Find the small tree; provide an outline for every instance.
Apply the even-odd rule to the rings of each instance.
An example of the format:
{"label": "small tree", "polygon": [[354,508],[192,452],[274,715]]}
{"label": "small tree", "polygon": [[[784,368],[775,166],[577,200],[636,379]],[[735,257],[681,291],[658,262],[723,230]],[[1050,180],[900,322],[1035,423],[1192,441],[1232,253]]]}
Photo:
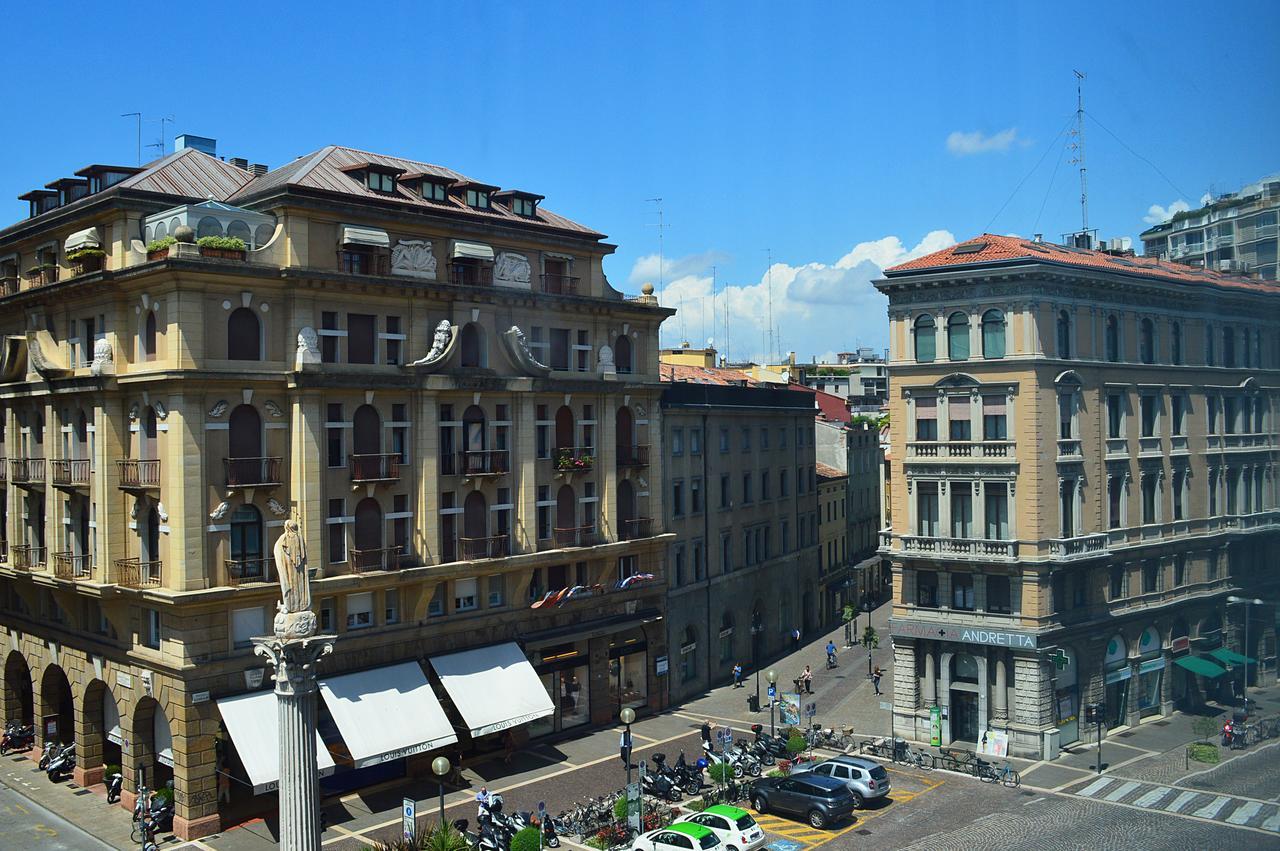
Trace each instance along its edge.
{"label": "small tree", "polygon": [[807,742],[803,736],[796,732],[791,735],[787,741],[787,750],[793,756],[802,752],[807,748]]}
{"label": "small tree", "polygon": [[870,649],[878,649],[878,635],[874,627],[869,625],[864,629],[863,638],[863,642],[864,646]]}
{"label": "small tree", "polygon": [[1197,716],[1192,719],[1191,726],[1192,732],[1197,736],[1200,741],[1209,742],[1217,732],[1218,726],[1216,719],[1206,716]]}
{"label": "small tree", "polygon": [[851,603],[847,603],[843,606],[842,613],[842,620],[844,623],[848,623],[856,617],[857,611],[856,607]]}
{"label": "small tree", "polygon": [[628,813],[628,802],[625,795],[616,799],[613,809],[615,821],[620,822],[626,822]]}
{"label": "small tree", "polygon": [[720,762],[710,765],[707,770],[708,774],[712,780],[718,783],[726,783],[732,780],[734,776],[733,767],[727,763]]}
{"label": "small tree", "polygon": [[540,832],[538,828],[534,827],[526,827],[517,832],[512,838],[510,844],[510,851],[539,851],[540,845]]}

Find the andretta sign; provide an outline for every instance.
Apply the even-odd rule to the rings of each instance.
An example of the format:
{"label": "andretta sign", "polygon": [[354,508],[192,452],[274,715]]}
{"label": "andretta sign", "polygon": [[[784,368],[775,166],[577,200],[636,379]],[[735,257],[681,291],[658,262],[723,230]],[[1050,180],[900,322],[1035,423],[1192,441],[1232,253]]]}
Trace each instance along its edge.
{"label": "andretta sign", "polygon": [[1035,633],[989,629],[934,622],[927,622],[890,619],[890,634],[896,637],[929,639],[979,645],[1008,647],[1016,649],[1037,649],[1037,642]]}

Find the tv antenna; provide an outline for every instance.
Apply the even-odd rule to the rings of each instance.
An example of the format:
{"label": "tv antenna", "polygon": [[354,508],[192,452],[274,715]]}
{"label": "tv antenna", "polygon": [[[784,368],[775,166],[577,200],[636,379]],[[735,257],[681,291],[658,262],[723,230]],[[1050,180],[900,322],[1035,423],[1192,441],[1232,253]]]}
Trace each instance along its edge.
{"label": "tv antenna", "polygon": [[766,274],[767,302],[768,348],[767,359],[771,362],[775,360],[775,330],[773,322],[772,305],[772,261],[771,248],[766,248],[768,266]]}
{"label": "tv antenna", "polygon": [[670,226],[665,224],[662,204],[664,200],[660,197],[646,199],[646,201],[657,205],[658,223],[650,223],[646,226],[656,227],[658,231],[659,248],[658,257],[659,261],[657,294],[661,302],[664,279],[664,231]]}
{"label": "tv antenna", "polygon": [[130,113],[122,114],[121,117],[133,117],[136,119],[137,136],[137,165],[141,166],[142,134],[142,112],[132,112]]}
{"label": "tv antenna", "polygon": [[160,136],[158,141],[148,144],[147,147],[157,149],[159,157],[163,157],[166,153],[167,147],[165,128],[166,123],[173,124],[175,119],[172,115],[165,117],[161,117],[158,121],[160,128]]}
{"label": "tv antenna", "polygon": [[1081,232],[1087,234],[1089,230],[1088,219],[1087,180],[1087,169],[1085,153],[1084,120],[1084,112],[1082,88],[1086,75],[1083,71],[1072,70],[1077,82],[1077,108],[1076,127],[1074,131],[1075,140],[1071,146],[1075,153],[1071,162],[1079,166],[1081,193],[1081,207],[1082,225]]}

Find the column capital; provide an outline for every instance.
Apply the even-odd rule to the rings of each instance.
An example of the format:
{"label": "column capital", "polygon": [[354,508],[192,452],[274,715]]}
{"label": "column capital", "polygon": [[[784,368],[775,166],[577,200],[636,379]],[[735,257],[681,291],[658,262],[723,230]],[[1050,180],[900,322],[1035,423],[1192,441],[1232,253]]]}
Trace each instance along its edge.
{"label": "column capital", "polygon": [[314,668],[319,659],[331,653],[337,639],[337,635],[317,635],[304,638],[284,640],[274,636],[253,638],[254,652],[268,661],[274,669],[273,678],[277,695],[288,696],[308,694],[316,691],[317,685]]}

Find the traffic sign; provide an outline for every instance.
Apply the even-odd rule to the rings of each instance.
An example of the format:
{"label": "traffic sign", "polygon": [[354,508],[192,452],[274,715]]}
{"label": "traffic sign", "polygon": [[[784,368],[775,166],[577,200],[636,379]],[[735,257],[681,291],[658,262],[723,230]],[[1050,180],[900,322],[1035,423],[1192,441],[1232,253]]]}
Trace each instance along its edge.
{"label": "traffic sign", "polygon": [[416,800],[407,797],[402,799],[402,828],[403,838],[411,840],[416,832]]}
{"label": "traffic sign", "polygon": [[811,718],[816,715],[816,702],[812,702],[807,704],[805,708],[805,713]]}
{"label": "traffic sign", "polygon": [[776,685],[770,684],[767,691],[769,699],[775,698],[777,694]]}

